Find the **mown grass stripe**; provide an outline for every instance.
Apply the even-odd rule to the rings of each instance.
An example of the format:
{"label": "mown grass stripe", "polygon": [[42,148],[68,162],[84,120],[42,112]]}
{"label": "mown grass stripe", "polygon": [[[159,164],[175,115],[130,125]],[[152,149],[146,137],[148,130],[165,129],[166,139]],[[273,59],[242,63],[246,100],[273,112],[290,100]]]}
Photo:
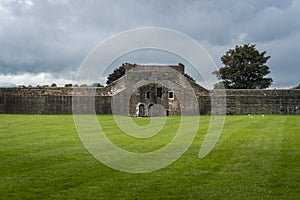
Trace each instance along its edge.
{"label": "mown grass stripe", "polygon": [[[237,116],[227,116],[225,125],[220,140],[208,156],[203,159],[198,159],[198,153],[210,120],[210,116],[201,116],[199,130],[193,143],[180,159],[163,169],[151,173],[141,174],[128,174],[111,169],[95,160],[87,151],[82,144],[75,129],[72,115],[0,115],[0,199],[300,199],[300,175],[300,116],[261,115],[254,115],[252,119],[245,115]],[[123,137],[118,138],[121,132],[117,132],[111,115],[97,117],[109,126],[108,135],[115,137],[116,141],[130,149],[138,151],[144,148],[144,145],[153,145],[148,150],[159,147],[169,141],[172,135],[163,134],[141,144],[138,140],[133,143]],[[175,125],[180,120],[174,116],[172,126],[165,127],[165,133],[176,130]],[[147,124],[147,119],[136,119],[142,124]]]}

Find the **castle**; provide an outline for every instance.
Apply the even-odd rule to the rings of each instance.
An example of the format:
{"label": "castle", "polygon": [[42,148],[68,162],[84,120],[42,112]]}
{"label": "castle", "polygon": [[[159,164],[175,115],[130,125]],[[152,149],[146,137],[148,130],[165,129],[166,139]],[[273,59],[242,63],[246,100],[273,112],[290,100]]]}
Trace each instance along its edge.
{"label": "castle", "polygon": [[[90,111],[83,106],[91,97],[89,91],[93,90],[94,109],[96,114],[117,114],[144,117],[149,116],[190,115],[198,113],[203,114],[211,114],[211,101],[212,95],[217,99],[222,97],[222,93],[226,93],[226,114],[300,114],[300,90],[292,89],[287,90],[281,89],[267,89],[263,90],[253,89],[208,90],[199,85],[189,77],[185,75],[184,65],[180,64],[172,66],[140,65],[126,63],[123,65],[125,69],[125,75],[107,86],[98,88],[0,88],[0,113],[21,114],[72,114],[72,103],[75,100],[81,100],[80,113],[89,113]],[[194,95],[194,99],[190,97]]]}

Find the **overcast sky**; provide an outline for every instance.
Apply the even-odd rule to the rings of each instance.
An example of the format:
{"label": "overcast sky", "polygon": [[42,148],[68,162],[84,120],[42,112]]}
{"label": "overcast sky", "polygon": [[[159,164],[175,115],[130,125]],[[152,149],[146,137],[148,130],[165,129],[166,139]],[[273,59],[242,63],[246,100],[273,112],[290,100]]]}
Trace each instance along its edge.
{"label": "overcast sky", "polygon": [[[109,0],[105,1],[73,0],[0,0],[0,86],[48,84],[54,82],[60,85],[72,82],[79,67],[85,57],[96,45],[115,34],[129,29],[153,26],[173,29],[181,32],[191,37],[206,48],[219,68],[223,66],[219,59],[228,49],[233,48],[238,44],[255,43],[260,51],[266,51],[271,57],[267,64],[270,68],[271,76],[274,81],[272,88],[289,88],[297,85],[300,81],[300,0],[215,0],[183,1],[169,0],[160,1],[156,0]],[[170,56],[170,60],[165,60],[170,64],[177,64]],[[144,62],[142,58],[137,59],[139,64]],[[122,63],[116,63],[117,67]],[[145,59],[145,63],[150,61]]]}

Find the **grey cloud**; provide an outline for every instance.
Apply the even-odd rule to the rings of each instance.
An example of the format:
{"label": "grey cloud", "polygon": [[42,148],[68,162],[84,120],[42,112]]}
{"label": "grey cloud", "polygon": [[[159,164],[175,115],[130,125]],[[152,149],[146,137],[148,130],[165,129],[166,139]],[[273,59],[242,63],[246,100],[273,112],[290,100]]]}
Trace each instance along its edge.
{"label": "grey cloud", "polygon": [[[272,57],[270,61],[271,70],[278,83],[284,86],[290,82],[294,85],[300,80],[294,76],[289,80],[281,74],[299,74],[298,67],[300,63],[298,58],[289,53],[290,49],[299,52],[299,40],[300,26],[298,20],[300,16],[300,2],[296,0],[267,0],[263,1],[257,0],[238,1],[234,0],[225,0],[221,1],[213,0],[178,1],[171,0],[163,1],[143,1],[135,0],[121,1],[86,1],[50,0],[46,1],[34,0],[8,0],[0,2],[0,73],[13,73],[28,72],[37,73],[41,72],[64,73],[70,70],[76,71],[83,59],[93,47],[111,35],[128,29],[146,26],[154,26],[170,28],[180,31],[190,36],[205,46],[212,55],[217,64],[221,66],[219,59],[229,48],[233,48],[236,44],[247,43],[255,43],[259,47],[263,47]],[[280,48],[283,44],[286,48]],[[284,64],[286,70],[282,70]]]}

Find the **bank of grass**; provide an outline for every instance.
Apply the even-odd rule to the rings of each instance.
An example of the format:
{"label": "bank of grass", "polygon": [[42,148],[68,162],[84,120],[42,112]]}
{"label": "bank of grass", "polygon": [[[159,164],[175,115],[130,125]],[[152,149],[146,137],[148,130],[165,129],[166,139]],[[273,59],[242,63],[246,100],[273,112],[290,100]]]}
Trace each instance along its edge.
{"label": "bank of grass", "polygon": [[[300,199],[300,116],[275,115],[257,116],[250,118],[246,116],[227,116],[225,125],[220,139],[215,147],[208,156],[203,159],[198,159],[198,153],[209,123],[210,116],[201,116],[199,130],[193,143],[181,158],[164,169],[150,173],[138,174],[130,174],[114,170],[100,163],[89,154],[80,141],[71,115],[0,115],[0,199]],[[178,127],[180,117],[170,117],[161,133],[147,141],[147,139],[134,139],[123,135],[114,122],[112,115],[100,115],[98,118],[110,139],[117,144],[128,150],[147,152],[161,147],[170,141]],[[135,118],[136,124],[145,125],[149,123],[149,118]]]}

